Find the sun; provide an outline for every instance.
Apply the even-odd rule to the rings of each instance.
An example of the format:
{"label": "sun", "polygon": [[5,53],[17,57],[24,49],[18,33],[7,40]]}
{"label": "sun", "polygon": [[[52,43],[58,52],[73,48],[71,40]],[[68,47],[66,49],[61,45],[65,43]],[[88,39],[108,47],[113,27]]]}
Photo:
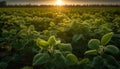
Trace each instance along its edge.
{"label": "sun", "polygon": [[56,3],[56,5],[60,5],[59,6],[63,5],[63,4],[62,0],[57,0]]}

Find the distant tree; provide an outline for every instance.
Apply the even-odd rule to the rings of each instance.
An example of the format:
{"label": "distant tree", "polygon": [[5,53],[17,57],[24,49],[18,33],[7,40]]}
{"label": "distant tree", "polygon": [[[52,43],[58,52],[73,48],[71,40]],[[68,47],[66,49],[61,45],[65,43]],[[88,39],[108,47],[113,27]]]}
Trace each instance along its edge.
{"label": "distant tree", "polygon": [[0,7],[3,7],[7,5],[7,2],[5,1],[0,1]]}

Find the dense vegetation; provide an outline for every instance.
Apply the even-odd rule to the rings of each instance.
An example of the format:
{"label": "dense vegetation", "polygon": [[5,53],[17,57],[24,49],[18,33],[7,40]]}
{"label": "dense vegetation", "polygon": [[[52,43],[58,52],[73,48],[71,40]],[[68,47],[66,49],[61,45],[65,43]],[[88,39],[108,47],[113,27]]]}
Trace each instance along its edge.
{"label": "dense vegetation", "polygon": [[0,8],[0,69],[120,69],[120,38],[120,11],[119,7],[40,7],[38,8]]}

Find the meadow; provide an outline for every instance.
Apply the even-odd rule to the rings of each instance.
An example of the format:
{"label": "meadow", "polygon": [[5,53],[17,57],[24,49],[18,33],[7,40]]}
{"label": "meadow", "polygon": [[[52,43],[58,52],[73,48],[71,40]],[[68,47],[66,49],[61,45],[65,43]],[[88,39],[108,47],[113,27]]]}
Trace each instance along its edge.
{"label": "meadow", "polygon": [[0,69],[120,69],[120,7],[67,7],[57,6],[55,7],[14,7],[0,8]]}

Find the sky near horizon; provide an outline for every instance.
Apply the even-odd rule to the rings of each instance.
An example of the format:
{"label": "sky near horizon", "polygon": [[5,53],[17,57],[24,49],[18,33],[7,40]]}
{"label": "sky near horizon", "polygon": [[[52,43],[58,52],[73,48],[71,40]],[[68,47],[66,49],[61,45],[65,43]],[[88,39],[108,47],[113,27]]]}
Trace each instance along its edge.
{"label": "sky near horizon", "polygon": [[[119,4],[120,6],[120,0],[62,0],[63,4],[82,4],[80,5],[85,4]],[[47,4],[45,5],[53,4],[54,5],[55,4],[57,0],[0,0],[1,1],[7,1],[7,4],[38,4],[36,5]]]}

